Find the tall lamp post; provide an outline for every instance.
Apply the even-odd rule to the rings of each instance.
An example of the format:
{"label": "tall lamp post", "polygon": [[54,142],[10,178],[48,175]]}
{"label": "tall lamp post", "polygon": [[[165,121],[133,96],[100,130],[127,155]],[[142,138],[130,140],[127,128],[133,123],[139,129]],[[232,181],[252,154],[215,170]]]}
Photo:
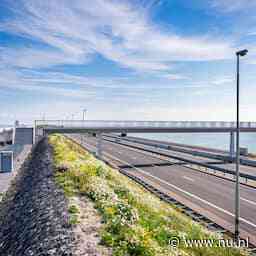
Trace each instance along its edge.
{"label": "tall lamp post", "polygon": [[83,121],[85,121],[85,120],[87,109],[83,109]]}
{"label": "tall lamp post", "polygon": [[[83,121],[85,121],[87,109],[84,108],[83,111]],[[83,146],[83,135],[81,132],[81,143]]]}
{"label": "tall lamp post", "polygon": [[240,57],[241,57],[245,56],[248,52],[248,50],[245,50],[247,49],[236,52],[237,60],[237,85],[236,106],[237,115],[236,124],[236,177],[235,198],[235,238],[237,242],[239,239],[239,230],[240,222],[239,224],[240,214],[240,183],[239,179],[240,175],[239,171],[240,163],[240,147],[239,143],[240,129],[239,106],[240,92],[239,88],[240,84]]}

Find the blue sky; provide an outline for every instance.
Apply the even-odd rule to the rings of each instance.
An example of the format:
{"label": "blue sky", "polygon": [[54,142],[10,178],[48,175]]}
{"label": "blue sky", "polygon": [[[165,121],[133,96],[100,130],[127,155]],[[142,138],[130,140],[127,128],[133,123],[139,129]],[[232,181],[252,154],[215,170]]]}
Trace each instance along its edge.
{"label": "blue sky", "polygon": [[87,107],[89,119],[126,119],[149,120],[235,120],[235,51],[247,47],[250,54],[242,60],[241,103],[241,119],[256,121],[254,110],[256,91],[255,78],[256,58],[256,2],[248,0],[98,0],[91,1],[79,0],[0,0],[0,123],[11,123],[16,119],[27,122],[44,117],[49,119],[71,118],[72,114],[78,119],[82,117],[82,109]]}

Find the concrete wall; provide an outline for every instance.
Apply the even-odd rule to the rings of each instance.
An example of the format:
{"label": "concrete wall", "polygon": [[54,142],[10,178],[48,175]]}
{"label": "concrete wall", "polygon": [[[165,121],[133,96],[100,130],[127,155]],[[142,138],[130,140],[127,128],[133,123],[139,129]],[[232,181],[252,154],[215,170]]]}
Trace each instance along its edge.
{"label": "concrete wall", "polygon": [[29,127],[16,127],[15,132],[14,144],[17,145],[32,145],[33,143],[33,128]]}

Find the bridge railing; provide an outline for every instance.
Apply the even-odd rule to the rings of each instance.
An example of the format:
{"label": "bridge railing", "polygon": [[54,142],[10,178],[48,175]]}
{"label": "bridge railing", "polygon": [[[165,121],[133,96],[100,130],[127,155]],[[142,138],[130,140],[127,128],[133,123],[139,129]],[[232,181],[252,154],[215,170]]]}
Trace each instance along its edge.
{"label": "bridge railing", "polygon": [[[236,128],[236,122],[212,121],[121,121],[109,120],[111,121],[103,120],[45,120],[35,120],[35,126],[37,127],[48,128],[46,127],[52,128],[56,127],[57,128],[96,128],[101,127],[112,128],[116,128],[123,127],[130,128],[134,127],[139,128],[198,128]],[[240,122],[241,128],[256,128],[256,122]]]}

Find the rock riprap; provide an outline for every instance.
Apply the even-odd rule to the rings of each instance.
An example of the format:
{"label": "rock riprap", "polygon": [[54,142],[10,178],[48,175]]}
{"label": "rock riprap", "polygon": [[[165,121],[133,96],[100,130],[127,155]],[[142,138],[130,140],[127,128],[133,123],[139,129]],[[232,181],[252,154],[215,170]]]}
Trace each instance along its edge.
{"label": "rock riprap", "polygon": [[68,204],[61,189],[58,188],[54,180],[52,150],[48,142],[47,137],[38,143],[33,150],[30,157],[24,164],[18,175],[0,205],[0,256],[6,256],[53,255],[55,256],[74,255],[75,241],[73,232],[68,220]]}

